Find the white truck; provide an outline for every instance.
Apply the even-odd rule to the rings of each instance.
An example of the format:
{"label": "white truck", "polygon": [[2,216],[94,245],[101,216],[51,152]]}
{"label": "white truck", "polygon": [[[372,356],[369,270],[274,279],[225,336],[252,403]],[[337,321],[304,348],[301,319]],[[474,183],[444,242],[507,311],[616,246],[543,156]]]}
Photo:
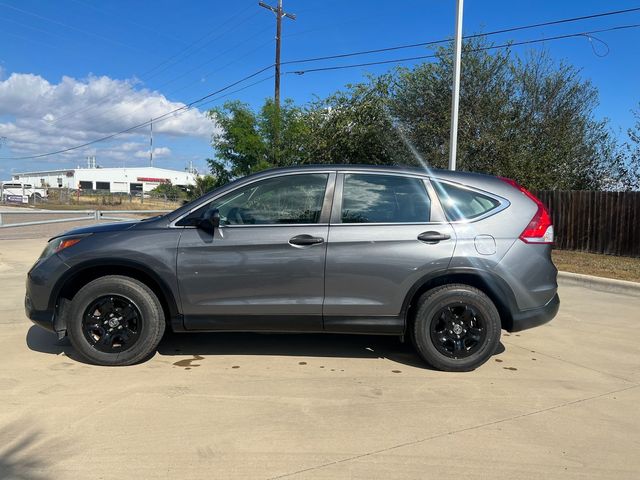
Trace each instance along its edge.
{"label": "white truck", "polygon": [[40,187],[35,187],[34,185],[17,181],[12,181],[8,182],[0,182],[0,200],[21,203],[27,203],[29,199],[36,199],[45,198],[48,196],[46,188]]}

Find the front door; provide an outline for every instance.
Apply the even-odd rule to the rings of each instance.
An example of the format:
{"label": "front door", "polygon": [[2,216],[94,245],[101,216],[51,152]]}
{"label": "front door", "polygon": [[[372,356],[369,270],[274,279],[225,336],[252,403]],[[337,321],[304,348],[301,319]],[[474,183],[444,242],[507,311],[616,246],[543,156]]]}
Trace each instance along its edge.
{"label": "front door", "polygon": [[330,195],[326,194],[335,178],[335,173],[313,173],[281,175],[259,180],[240,187],[212,201],[189,216],[202,216],[207,209],[218,209],[221,217],[220,227],[216,229],[214,235],[194,227],[184,227],[178,246],[177,272],[186,330],[223,330],[320,331],[322,327],[322,302],[324,291],[324,267],[327,244]]}
{"label": "front door", "polygon": [[368,330],[375,333],[401,333],[404,327],[401,311],[407,294],[414,284],[431,273],[447,268],[453,253],[456,240],[453,228],[445,221],[439,206],[433,206],[430,197],[433,193],[429,183],[419,177],[386,173],[344,172],[338,176],[331,219],[325,276],[324,325],[327,331],[357,331]]}

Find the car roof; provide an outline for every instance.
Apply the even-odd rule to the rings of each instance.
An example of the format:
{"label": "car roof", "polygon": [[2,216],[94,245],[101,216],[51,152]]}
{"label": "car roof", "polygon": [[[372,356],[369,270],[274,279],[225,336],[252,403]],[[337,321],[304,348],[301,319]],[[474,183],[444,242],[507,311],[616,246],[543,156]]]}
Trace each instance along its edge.
{"label": "car roof", "polygon": [[[206,202],[213,195],[223,194],[227,190],[264,178],[289,173],[312,172],[345,171],[379,172],[413,174],[430,177],[440,180],[455,182],[488,191],[495,191],[496,194],[507,193],[506,187],[512,188],[504,182],[497,181],[496,177],[480,173],[453,171],[440,169],[422,168],[414,166],[396,165],[339,164],[310,164],[304,165],[272,168],[241,177],[183,206],[168,214],[168,217],[172,220]],[[494,190],[497,184],[498,189]]]}
{"label": "car roof", "polygon": [[420,167],[405,165],[380,165],[358,164],[311,164],[286,167],[280,167],[264,170],[249,176],[255,178],[265,175],[271,175],[275,173],[281,173],[307,171],[348,170],[352,171],[400,173],[410,173],[429,176],[435,178],[457,182],[464,183],[475,180],[480,182],[495,178],[490,175],[480,173],[459,171],[453,171],[442,169],[426,167]]}

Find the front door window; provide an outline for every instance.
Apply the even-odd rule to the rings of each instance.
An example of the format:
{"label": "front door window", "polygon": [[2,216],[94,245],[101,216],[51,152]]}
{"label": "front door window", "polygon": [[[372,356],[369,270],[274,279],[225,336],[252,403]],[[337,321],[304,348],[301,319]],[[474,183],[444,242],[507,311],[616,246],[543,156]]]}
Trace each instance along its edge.
{"label": "front door window", "polygon": [[311,224],[319,223],[328,177],[326,173],[312,173],[280,176],[259,181],[237,189],[211,202],[188,217],[199,217],[208,209],[218,209],[221,217],[221,225],[280,225]]}

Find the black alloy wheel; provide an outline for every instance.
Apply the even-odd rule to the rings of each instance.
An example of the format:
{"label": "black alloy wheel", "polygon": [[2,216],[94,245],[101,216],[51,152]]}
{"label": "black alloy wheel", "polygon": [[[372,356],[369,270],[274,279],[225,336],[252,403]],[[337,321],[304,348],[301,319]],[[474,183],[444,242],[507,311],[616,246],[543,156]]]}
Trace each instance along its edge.
{"label": "black alloy wheel", "polygon": [[472,286],[463,284],[447,284],[432,289],[421,295],[416,305],[417,309],[411,326],[412,340],[420,356],[431,366],[439,370],[460,372],[473,370],[487,361],[496,350],[500,341],[501,319],[496,307],[488,296],[482,291]]}
{"label": "black alloy wheel", "polygon": [[105,275],[89,282],[74,295],[65,316],[65,320],[68,336],[79,358],[93,364],[108,366],[118,366],[134,364],[149,358],[154,354],[166,327],[163,307],[158,297],[151,288],[139,280],[121,275]]}
{"label": "black alloy wheel", "polygon": [[143,319],[139,309],[132,300],[120,295],[106,295],[98,298],[89,305],[84,313],[82,321],[82,333],[91,346],[100,352],[109,353],[116,353],[128,350],[139,340],[142,329]]}
{"label": "black alloy wheel", "polygon": [[456,359],[468,357],[477,351],[484,342],[486,335],[485,321],[482,315],[471,306],[460,302],[456,302],[446,306],[437,311],[430,323],[430,333],[433,344],[439,352],[448,357]]}

